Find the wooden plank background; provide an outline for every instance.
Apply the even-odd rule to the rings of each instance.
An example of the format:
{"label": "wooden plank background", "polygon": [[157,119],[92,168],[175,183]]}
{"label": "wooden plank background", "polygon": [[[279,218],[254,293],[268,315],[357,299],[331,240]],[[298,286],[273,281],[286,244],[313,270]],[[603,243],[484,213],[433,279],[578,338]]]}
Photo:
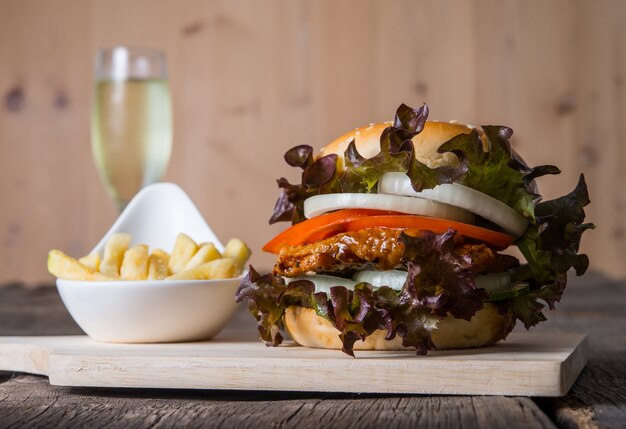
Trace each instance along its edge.
{"label": "wooden plank background", "polygon": [[546,197],[554,197],[572,189],[580,171],[586,174],[593,202],[587,213],[599,228],[587,235],[582,248],[591,255],[593,267],[616,276],[625,276],[626,150],[626,3],[618,0],[593,0],[339,1],[277,0],[273,1],[75,0],[0,0],[0,281],[16,279],[33,282],[49,279],[45,268],[46,250],[57,247],[77,256],[88,251],[113,221],[117,212],[99,182],[90,154],[89,123],[93,55],[98,47],[120,44],[163,48],[168,56],[175,113],[175,145],[167,178],[186,189],[215,230],[224,240],[234,235],[246,239],[256,251],[254,262],[268,267],[273,259],[257,249],[282,226],[266,226],[276,196],[275,179],[281,175],[294,176],[282,161],[282,152],[297,143],[320,147],[346,130],[374,121],[389,120],[399,102],[430,104],[433,118],[484,124],[506,124],[515,129],[514,144],[530,164],[557,163],[564,174],[539,182]]}

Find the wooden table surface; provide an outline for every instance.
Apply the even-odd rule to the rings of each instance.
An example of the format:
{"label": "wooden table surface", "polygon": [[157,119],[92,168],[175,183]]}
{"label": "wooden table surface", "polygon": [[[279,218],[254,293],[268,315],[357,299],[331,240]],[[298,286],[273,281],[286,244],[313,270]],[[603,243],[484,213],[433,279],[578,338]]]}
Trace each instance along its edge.
{"label": "wooden table surface", "polygon": [[[590,360],[567,397],[552,399],[513,397],[335,394],[280,392],[196,391],[138,389],[67,388],[50,386],[46,377],[0,372],[0,427],[178,427],[294,427],[302,429],[311,427],[372,428],[446,427],[569,428],[626,428],[626,281],[612,281],[592,272],[582,279],[572,279],[561,304],[537,330],[588,333],[590,346]],[[63,307],[55,288],[45,285],[35,288],[14,284],[0,287],[0,335],[53,335],[82,333]],[[231,327],[254,326],[252,318],[242,309],[231,323]]]}

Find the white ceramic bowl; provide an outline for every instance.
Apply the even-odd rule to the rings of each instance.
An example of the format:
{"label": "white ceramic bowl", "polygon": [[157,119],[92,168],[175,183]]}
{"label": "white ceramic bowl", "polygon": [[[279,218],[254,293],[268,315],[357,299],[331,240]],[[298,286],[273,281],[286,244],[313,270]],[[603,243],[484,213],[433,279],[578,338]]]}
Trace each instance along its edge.
{"label": "white ceramic bowl", "polygon": [[[66,307],[76,322],[89,336],[98,341],[132,343],[194,341],[212,338],[223,329],[236,311],[235,292],[242,278],[219,280],[174,280],[97,282],[57,280],[57,288]],[[109,236],[117,231],[132,234],[134,244],[148,244],[151,248],[158,247],[170,251],[179,232],[184,232],[198,242],[213,242],[219,250],[223,252],[223,246],[207,224],[184,191],[174,184],[162,183],[146,187],[133,199],[111,228],[93,250],[101,253]]]}
{"label": "white ceramic bowl", "polygon": [[88,335],[97,341],[133,343],[191,341],[211,338],[221,331],[231,318],[236,308],[234,296],[239,283],[239,279],[231,279],[215,281],[177,281],[157,286],[147,281],[93,282],[72,281],[58,279],[57,285],[61,298],[73,318]]}

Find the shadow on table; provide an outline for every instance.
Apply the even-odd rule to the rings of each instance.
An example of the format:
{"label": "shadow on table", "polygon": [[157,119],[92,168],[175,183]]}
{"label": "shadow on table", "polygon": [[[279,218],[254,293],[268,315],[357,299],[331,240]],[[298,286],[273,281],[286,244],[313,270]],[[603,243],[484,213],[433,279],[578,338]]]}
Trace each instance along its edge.
{"label": "shadow on table", "polygon": [[77,395],[87,397],[130,398],[169,400],[216,401],[234,401],[238,402],[253,401],[282,401],[312,399],[344,399],[367,398],[381,398],[407,396],[433,396],[431,395],[391,394],[375,393],[352,393],[330,392],[306,392],[284,391],[267,391],[257,390],[253,391],[225,390],[165,389],[123,388],[58,387],[52,386],[52,388],[62,390],[64,394]]}

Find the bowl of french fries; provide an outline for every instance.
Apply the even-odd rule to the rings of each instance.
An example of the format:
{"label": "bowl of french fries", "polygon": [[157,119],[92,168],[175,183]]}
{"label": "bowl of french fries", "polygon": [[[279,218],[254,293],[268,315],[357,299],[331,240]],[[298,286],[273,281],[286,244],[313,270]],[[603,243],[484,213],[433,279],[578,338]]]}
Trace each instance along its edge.
{"label": "bowl of french fries", "polygon": [[189,198],[178,186],[170,184],[157,184],[145,188],[130,203],[111,229],[89,254],[80,258],[74,258],[56,249],[48,253],[48,271],[57,277],[57,286],[64,304],[78,325],[93,339],[104,342],[133,343],[147,343],[193,341],[210,339],[222,330],[236,312],[235,293],[244,273],[244,268],[251,251],[241,239],[231,239],[224,246],[212,232]]}

